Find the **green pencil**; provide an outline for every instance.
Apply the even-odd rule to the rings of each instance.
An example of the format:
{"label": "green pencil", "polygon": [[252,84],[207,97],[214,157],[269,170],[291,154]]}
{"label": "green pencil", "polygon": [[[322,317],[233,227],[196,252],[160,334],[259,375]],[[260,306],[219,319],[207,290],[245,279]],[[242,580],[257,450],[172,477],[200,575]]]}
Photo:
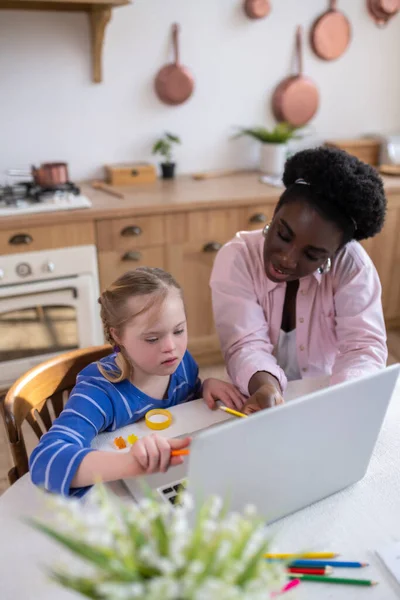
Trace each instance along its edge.
{"label": "green pencil", "polygon": [[368,586],[372,586],[377,585],[378,582],[373,581],[365,579],[344,578],[340,577],[322,576],[315,575],[297,574],[288,574],[289,579],[299,579],[305,581],[311,581],[325,583],[330,584],[344,584],[351,585]]}

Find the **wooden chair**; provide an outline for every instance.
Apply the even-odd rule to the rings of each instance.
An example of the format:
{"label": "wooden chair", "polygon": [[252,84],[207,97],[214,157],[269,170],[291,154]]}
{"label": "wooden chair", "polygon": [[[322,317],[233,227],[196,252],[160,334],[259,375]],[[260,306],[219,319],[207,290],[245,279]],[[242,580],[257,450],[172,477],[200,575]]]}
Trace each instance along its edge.
{"label": "wooden chair", "polygon": [[31,427],[38,439],[50,428],[53,420],[59,416],[70,393],[76,382],[76,377],[81,370],[92,362],[99,360],[112,352],[110,345],[101,346],[75,350],[54,357],[38,365],[19,378],[8,391],[4,400],[1,404],[4,421],[14,463],[14,467],[9,471],[8,475],[10,486],[19,478],[29,471],[28,457],[25,442],[22,431],[22,424],[26,421]]}

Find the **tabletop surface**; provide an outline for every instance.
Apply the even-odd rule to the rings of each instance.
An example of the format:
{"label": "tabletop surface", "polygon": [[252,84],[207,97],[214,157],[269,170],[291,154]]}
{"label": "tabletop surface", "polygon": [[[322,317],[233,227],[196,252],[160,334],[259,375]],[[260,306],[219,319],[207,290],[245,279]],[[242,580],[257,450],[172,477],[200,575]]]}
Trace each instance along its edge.
{"label": "tabletop surface", "polygon": [[[375,553],[377,549],[391,542],[400,540],[400,381],[394,394],[367,473],[363,480],[347,489],[277,522],[269,528],[274,539],[274,550],[284,552],[296,552],[306,548],[310,550],[329,550],[340,552],[343,559],[367,562],[371,565],[361,571],[340,570],[339,575],[358,576],[379,581],[379,585],[369,588],[309,583],[302,583],[292,597],[302,600],[354,599],[393,600],[400,598],[400,587],[381,564]],[[44,566],[52,564],[55,559],[68,561],[68,555],[52,542],[25,524],[23,520],[29,516],[44,517],[47,510],[43,494],[33,486],[27,474],[0,497],[0,566],[1,598],[5,600],[74,600],[82,597],[57,587],[47,580]],[[162,433],[175,436],[198,430],[230,417],[221,411],[210,412],[199,400],[170,409],[174,419],[171,427]],[[311,383],[304,380],[290,385],[287,397],[292,398],[316,387],[322,387],[323,382]],[[142,422],[119,431],[124,435],[131,433],[144,434],[148,430]],[[127,497],[128,493],[121,481],[108,485],[119,496]],[[95,445],[112,448],[113,431],[112,438],[103,433]]]}

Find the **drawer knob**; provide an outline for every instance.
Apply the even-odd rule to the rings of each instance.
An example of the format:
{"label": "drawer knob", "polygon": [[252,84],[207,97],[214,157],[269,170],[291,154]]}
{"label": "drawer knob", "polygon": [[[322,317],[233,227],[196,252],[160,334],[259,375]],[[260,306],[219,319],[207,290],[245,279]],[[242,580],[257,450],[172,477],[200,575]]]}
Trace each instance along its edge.
{"label": "drawer knob", "polygon": [[138,236],[142,234],[142,229],[138,226],[134,225],[132,226],[128,226],[121,230],[121,235],[125,237],[134,236]]}
{"label": "drawer knob", "polygon": [[203,252],[207,252],[211,253],[212,252],[216,252],[222,248],[222,244],[218,242],[213,241],[213,242],[206,243],[203,248]]}
{"label": "drawer knob", "polygon": [[140,261],[142,257],[141,253],[137,251],[128,251],[122,256],[122,260],[125,261]]}
{"label": "drawer knob", "polygon": [[16,234],[10,238],[8,243],[12,245],[27,245],[31,243],[32,243],[33,239],[29,234]]}
{"label": "drawer knob", "polygon": [[267,218],[265,214],[263,213],[256,213],[252,215],[249,220],[250,223],[265,223],[267,220]]}

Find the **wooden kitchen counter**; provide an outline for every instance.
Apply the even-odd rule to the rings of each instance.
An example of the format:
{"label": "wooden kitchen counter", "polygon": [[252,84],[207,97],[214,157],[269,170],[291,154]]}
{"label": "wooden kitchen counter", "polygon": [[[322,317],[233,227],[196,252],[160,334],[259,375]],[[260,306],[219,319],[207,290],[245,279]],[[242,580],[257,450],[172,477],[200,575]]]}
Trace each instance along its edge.
{"label": "wooden kitchen counter", "polygon": [[[122,200],[99,190],[94,190],[88,183],[80,184],[81,191],[91,199],[93,205],[90,209],[5,217],[0,217],[0,254],[25,253],[31,251],[89,244],[96,244],[101,290],[105,288],[120,275],[139,266],[161,267],[171,272],[183,288],[188,319],[189,347],[200,364],[212,364],[221,359],[213,318],[209,285],[209,280],[216,252],[238,231],[260,229],[271,219],[275,205],[283,189],[259,182],[259,174],[255,173],[197,181],[188,176],[182,176],[173,181],[159,180],[155,183],[119,188],[126,196]],[[378,270],[383,290],[382,302],[387,326],[400,326],[400,245],[397,240],[400,229],[400,178],[385,177],[384,181],[388,202],[388,213],[383,231],[377,236],[362,243]]]}
{"label": "wooden kitchen counter", "polygon": [[[273,206],[277,201],[284,188],[274,187],[259,181],[260,174],[256,172],[252,174],[243,174],[206,180],[197,181],[188,176],[181,176],[172,181],[157,180],[154,184],[145,184],[115,188],[125,194],[125,199],[119,199],[99,190],[95,190],[87,183],[79,183],[82,193],[91,199],[93,204],[92,208],[76,210],[3,217],[0,218],[0,230],[28,226],[41,226],[55,224],[87,221],[128,216],[134,216],[197,210],[201,209],[246,206],[254,204],[263,204]],[[383,177],[387,196],[400,193],[400,177]]]}

